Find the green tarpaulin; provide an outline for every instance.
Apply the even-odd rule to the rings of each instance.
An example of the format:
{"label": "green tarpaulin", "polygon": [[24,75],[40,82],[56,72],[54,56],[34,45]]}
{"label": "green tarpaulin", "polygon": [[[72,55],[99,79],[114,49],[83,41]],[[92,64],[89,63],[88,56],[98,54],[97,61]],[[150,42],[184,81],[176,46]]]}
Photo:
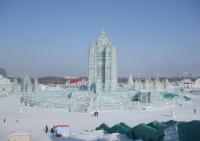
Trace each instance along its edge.
{"label": "green tarpaulin", "polygon": [[103,123],[98,127],[97,126],[96,130],[103,130],[107,132],[108,133],[109,133],[109,129],[110,129],[108,125],[104,123]]}
{"label": "green tarpaulin", "polygon": [[179,140],[182,141],[200,141],[200,121],[193,121],[189,122],[180,122],[178,125],[178,130]]}
{"label": "green tarpaulin", "polygon": [[168,126],[163,123],[156,121],[152,121],[154,122],[151,122],[148,124],[149,126],[158,130],[164,131],[164,129],[168,128],[166,127]]}
{"label": "green tarpaulin", "polygon": [[130,129],[130,127],[126,124],[122,122],[120,123],[115,125],[110,128],[110,132],[113,133],[117,133],[126,134]]}
{"label": "green tarpaulin", "polygon": [[163,132],[149,126],[145,124],[141,124],[139,125],[135,127],[134,127],[133,131],[133,135],[135,139],[143,139],[143,141],[162,141],[163,137],[164,137],[164,133]]}
{"label": "green tarpaulin", "polygon": [[143,139],[143,141],[162,141],[164,136],[164,130],[169,127],[175,125],[177,125],[179,138],[179,141],[200,141],[200,121],[182,122],[178,122],[174,120],[169,120],[171,121],[163,122],[154,121],[147,124],[140,124],[132,128],[126,124],[122,122],[111,127],[111,128],[107,125],[104,123],[95,129],[98,130],[103,130],[107,132],[108,133],[115,133],[126,134],[128,138],[135,140],[136,139]]}
{"label": "green tarpaulin", "polygon": [[178,122],[174,120],[170,120],[166,122],[163,123],[168,126],[169,126],[177,124]]}

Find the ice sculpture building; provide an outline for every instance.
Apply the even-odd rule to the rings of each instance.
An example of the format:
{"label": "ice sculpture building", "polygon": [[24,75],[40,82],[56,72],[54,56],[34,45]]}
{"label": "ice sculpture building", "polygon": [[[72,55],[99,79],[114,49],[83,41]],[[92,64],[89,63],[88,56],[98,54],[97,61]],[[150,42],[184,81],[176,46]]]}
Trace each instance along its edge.
{"label": "ice sculpture building", "polygon": [[25,74],[22,80],[21,87],[21,91],[24,92],[31,92],[33,88],[32,83],[30,77],[26,74]]}
{"label": "ice sculpture building", "polygon": [[104,29],[103,30],[97,40],[93,43],[92,44],[89,50],[89,75],[88,90],[95,93],[104,92],[108,92],[113,91],[116,89],[117,85],[117,66],[116,51],[111,42],[108,38]]}
{"label": "ice sculpture building", "polygon": [[[142,109],[145,107],[159,107],[169,103],[168,99],[164,98],[170,96],[174,94],[168,94],[164,88],[167,88],[168,82],[165,83],[165,87],[162,87],[161,83],[159,79],[154,79],[154,81],[150,79],[141,80],[141,78],[137,79],[133,82],[132,76],[130,75],[127,85],[125,84],[118,86],[117,77],[117,58],[116,51],[111,42],[108,38],[104,29],[103,29],[96,41],[92,43],[91,47],[89,48],[88,75],[88,90],[84,89],[80,87],[68,86],[62,89],[58,89],[55,87],[48,86],[44,89],[38,89],[38,81],[36,78],[33,85],[29,76],[25,75],[22,81],[22,86],[23,100],[30,105],[36,105],[44,107],[55,108],[60,108],[65,109],[70,112],[87,112],[102,111],[125,110]],[[173,101],[176,102],[177,98]]]}

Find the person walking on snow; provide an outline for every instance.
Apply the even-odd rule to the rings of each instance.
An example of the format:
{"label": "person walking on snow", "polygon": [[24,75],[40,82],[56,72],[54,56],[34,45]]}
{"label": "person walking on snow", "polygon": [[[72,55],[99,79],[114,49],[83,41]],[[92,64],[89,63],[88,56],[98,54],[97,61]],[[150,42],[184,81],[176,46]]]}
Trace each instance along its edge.
{"label": "person walking on snow", "polygon": [[48,126],[46,124],[45,128],[45,132],[48,133]]}

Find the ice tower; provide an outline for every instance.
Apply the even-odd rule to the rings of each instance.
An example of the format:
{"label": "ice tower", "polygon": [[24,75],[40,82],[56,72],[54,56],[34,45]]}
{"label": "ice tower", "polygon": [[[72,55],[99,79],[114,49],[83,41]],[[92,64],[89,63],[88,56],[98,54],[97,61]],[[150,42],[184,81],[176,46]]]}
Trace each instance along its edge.
{"label": "ice tower", "polygon": [[132,77],[132,75],[130,73],[128,80],[128,85],[129,87],[133,87],[134,83]]}
{"label": "ice tower", "polygon": [[104,29],[103,29],[98,38],[95,42],[93,42],[89,50],[89,73],[88,86],[88,90],[93,92],[96,93],[103,92],[107,92],[115,90],[117,85],[117,66],[116,51],[111,42],[108,38]]}

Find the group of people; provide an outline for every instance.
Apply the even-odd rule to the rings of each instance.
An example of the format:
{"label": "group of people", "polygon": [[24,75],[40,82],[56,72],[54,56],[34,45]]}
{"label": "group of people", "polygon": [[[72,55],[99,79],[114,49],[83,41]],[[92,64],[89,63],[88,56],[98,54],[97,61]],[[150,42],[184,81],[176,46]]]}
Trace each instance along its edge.
{"label": "group of people", "polygon": [[[48,133],[49,132],[49,128],[46,124],[45,129],[45,133]],[[55,132],[55,126],[52,126],[54,127],[50,129],[50,132],[53,133]]]}

